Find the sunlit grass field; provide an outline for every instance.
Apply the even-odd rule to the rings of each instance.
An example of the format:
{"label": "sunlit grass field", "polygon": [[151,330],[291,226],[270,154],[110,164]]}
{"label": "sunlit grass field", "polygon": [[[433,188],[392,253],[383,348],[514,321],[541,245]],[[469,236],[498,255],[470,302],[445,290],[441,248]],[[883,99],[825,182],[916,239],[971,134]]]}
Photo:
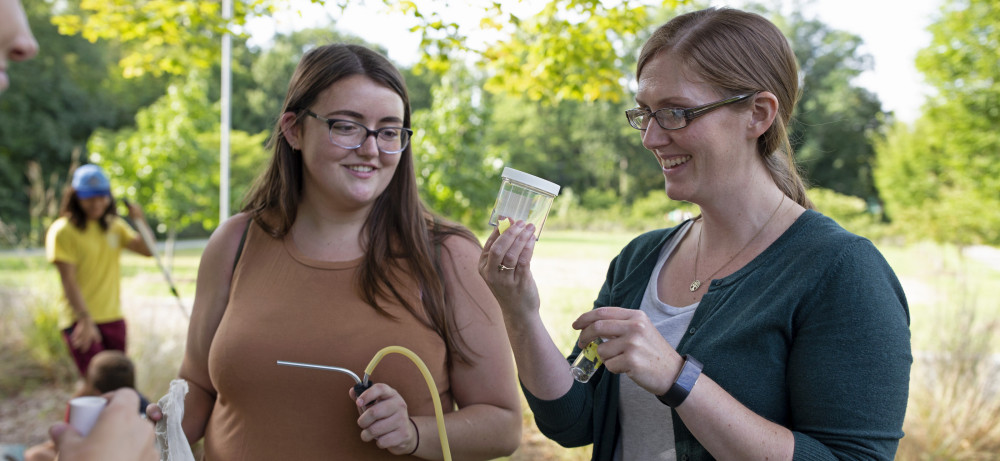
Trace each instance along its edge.
{"label": "sunlit grass field", "polygon": [[[986,262],[966,255],[954,247],[924,243],[905,246],[878,245],[903,284],[910,306],[912,342],[915,357],[905,432],[897,459],[995,459],[1000,449],[1000,431],[994,422],[1000,419],[1000,399],[996,383],[1000,344],[992,339],[1000,332],[1000,261]],[[57,273],[38,253],[0,253],[0,399],[14,398],[53,384],[71,389],[74,372],[57,332],[52,331],[61,291]],[[577,316],[590,309],[612,258],[635,234],[574,232],[545,229],[536,247],[532,268],[538,283],[544,322],[559,347],[568,353],[577,335],[570,325]],[[154,260],[129,254],[122,257],[122,298],[130,328],[130,355],[137,363],[138,389],[153,400],[164,394],[179,365],[186,333],[186,321]],[[589,460],[590,448],[564,449],[539,434],[525,405],[524,414],[525,429],[521,447],[510,460]],[[184,308],[190,313],[201,247],[180,250],[165,260],[170,266]],[[57,404],[51,413],[36,416],[46,424],[61,419]],[[13,440],[0,431],[0,443],[33,443],[39,440]]]}

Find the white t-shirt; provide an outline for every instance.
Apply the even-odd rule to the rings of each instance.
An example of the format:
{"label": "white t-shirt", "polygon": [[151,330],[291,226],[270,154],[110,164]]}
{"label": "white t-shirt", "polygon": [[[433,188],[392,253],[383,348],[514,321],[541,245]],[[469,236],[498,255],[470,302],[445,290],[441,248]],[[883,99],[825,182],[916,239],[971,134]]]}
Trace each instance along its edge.
{"label": "white t-shirt", "polygon": [[[626,375],[622,374],[619,378],[620,382],[619,405],[618,415],[621,426],[614,457],[616,461],[631,460],[672,461],[676,458],[671,409],[658,400],[655,396],[638,385]],[[646,314],[662,336],[675,348],[687,329],[699,303],[681,307],[672,306],[660,301],[658,290],[658,281],[660,273],[669,257],[692,226],[693,220],[677,232],[674,238],[665,243],[658,258],[657,265],[650,278],[639,309]]]}

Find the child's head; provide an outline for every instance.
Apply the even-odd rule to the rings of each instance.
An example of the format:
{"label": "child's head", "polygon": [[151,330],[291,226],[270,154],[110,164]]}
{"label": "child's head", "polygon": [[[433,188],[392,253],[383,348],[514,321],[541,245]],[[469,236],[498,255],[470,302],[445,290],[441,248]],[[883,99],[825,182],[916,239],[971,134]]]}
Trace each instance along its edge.
{"label": "child's head", "polygon": [[86,379],[87,390],[97,395],[103,394],[124,387],[135,388],[135,375],[133,362],[123,353],[116,350],[104,350],[95,355],[88,367]]}
{"label": "child's head", "polygon": [[74,226],[85,231],[88,220],[97,221],[105,231],[109,228],[110,217],[117,214],[114,199],[111,193],[109,179],[101,168],[93,164],[86,164],[77,168],[74,172],[71,183],[66,187],[61,206],[61,214],[68,217]]}

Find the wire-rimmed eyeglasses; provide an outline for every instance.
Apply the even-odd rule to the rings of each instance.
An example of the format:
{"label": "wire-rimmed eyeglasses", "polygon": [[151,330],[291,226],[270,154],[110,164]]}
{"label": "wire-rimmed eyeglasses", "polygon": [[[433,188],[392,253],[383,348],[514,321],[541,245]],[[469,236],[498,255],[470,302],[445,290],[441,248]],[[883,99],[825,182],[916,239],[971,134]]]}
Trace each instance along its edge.
{"label": "wire-rimmed eyeglasses", "polygon": [[376,145],[380,151],[386,154],[397,154],[406,149],[413,130],[402,127],[384,127],[372,130],[361,124],[350,120],[330,119],[320,116],[306,108],[305,113],[310,116],[327,123],[329,127],[329,138],[332,143],[345,149],[357,149],[364,143],[369,136],[374,135],[376,140]]}
{"label": "wire-rimmed eyeglasses", "polygon": [[662,108],[652,112],[646,109],[637,108],[626,110],[626,116],[630,125],[639,130],[646,130],[651,119],[655,119],[658,125],[665,130],[676,130],[686,127],[691,120],[724,106],[744,100],[756,94],[755,92],[735,96],[692,108]]}

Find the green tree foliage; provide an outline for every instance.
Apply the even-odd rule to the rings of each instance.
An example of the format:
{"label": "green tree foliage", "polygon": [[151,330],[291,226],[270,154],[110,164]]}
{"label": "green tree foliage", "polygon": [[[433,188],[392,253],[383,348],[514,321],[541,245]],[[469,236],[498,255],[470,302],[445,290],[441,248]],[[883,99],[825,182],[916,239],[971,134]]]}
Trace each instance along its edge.
{"label": "green tree foliage", "polygon": [[[115,128],[131,122],[137,109],[158,98],[165,86],[164,80],[148,77],[126,80],[121,77],[114,58],[116,50],[106,43],[92,44],[78,37],[60,35],[50,21],[49,4],[40,1],[24,3],[34,35],[41,45],[41,53],[33,60],[16,63],[9,68],[13,87],[0,98],[0,220],[4,226],[14,229],[13,235],[0,244],[39,244],[54,211],[49,207],[41,207],[26,191],[30,189],[46,191],[58,201],[61,190],[73,165],[74,152],[83,153],[85,144],[92,131],[99,127]],[[29,165],[33,172],[29,178]]]}
{"label": "green tree foliage", "polygon": [[[561,201],[572,200],[585,207],[596,208],[623,201],[628,203],[654,189],[662,193],[663,181],[659,166],[640,144],[639,132],[628,126],[624,116],[625,105],[605,101],[589,102],[566,100],[542,105],[505,92],[491,93],[481,89],[481,81],[469,76],[471,71],[453,65],[434,90],[432,109],[415,113],[414,126],[417,131],[414,148],[422,195],[434,209],[478,229],[486,219],[498,189],[501,169],[507,166],[556,182],[563,187]],[[574,194],[570,190],[593,191],[582,195]]]}
{"label": "green tree foliage", "polygon": [[[132,198],[145,205],[147,214],[157,219],[167,229],[182,229],[193,224],[212,230],[218,223],[219,175],[219,133],[218,110],[207,98],[207,79],[195,71],[181,84],[171,85],[161,99],[138,113],[135,127],[116,131],[98,130],[88,144],[91,160],[105,167],[112,176],[115,195]],[[233,178],[238,181],[237,188],[245,188],[264,161],[263,144],[267,133],[252,135],[235,130],[232,135]]]}
{"label": "green tree foliage", "polygon": [[64,3],[66,11],[52,19],[62,34],[79,35],[92,42],[105,40],[120,44],[123,52],[119,63],[124,76],[133,77],[149,73],[156,75],[169,74],[182,75],[192,68],[203,69],[218,61],[221,46],[219,39],[224,33],[245,24],[247,16],[264,14],[273,10],[272,2],[263,0],[233,0],[233,18],[230,22],[222,18],[221,2],[217,0],[71,0]]}
{"label": "green tree foliage", "polygon": [[786,24],[784,28],[800,66],[802,99],[798,103],[791,127],[792,145],[811,185],[874,201],[878,199],[874,184],[871,165],[875,150],[869,137],[881,129],[885,117],[878,97],[866,89],[854,85],[852,81],[862,73],[872,67],[871,56],[858,53],[862,39],[855,34],[834,30],[821,22],[804,18],[800,11],[794,11],[786,20],[775,19]]}
{"label": "green tree foliage", "polygon": [[[241,131],[232,131],[230,140],[232,152],[230,178],[231,189],[230,194],[230,210],[240,210],[247,192],[255,181],[263,172],[270,160],[270,152],[263,148],[264,144],[269,136],[269,132],[263,132],[256,134],[251,134]],[[211,146],[217,153],[219,148],[219,132],[217,131],[206,135],[211,142]],[[209,229],[214,227],[205,227]]]}
{"label": "green tree foliage", "polygon": [[[480,103],[492,107],[490,119],[480,134],[487,139],[482,153],[490,152],[483,161],[463,162],[462,169],[481,167],[486,178],[497,178],[501,166],[509,166],[550,179],[577,193],[564,195],[586,209],[606,208],[619,203],[631,204],[653,192],[662,194],[662,176],[656,163],[641,145],[639,134],[625,124],[623,112],[630,105],[622,84],[631,81],[640,37],[631,38],[631,51],[624,51],[613,61],[603,62],[600,54],[589,60],[582,55],[572,58],[580,40],[558,17],[566,12],[556,6],[570,3],[553,2],[536,17],[517,20],[520,27],[512,36],[486,51],[486,59],[499,50],[518,50],[507,65],[490,60],[480,67],[489,74]],[[881,103],[868,91],[853,86],[850,81],[871,65],[869,57],[857,54],[861,39],[793,14],[785,24],[803,66],[805,96],[794,128],[801,154],[809,164],[812,182],[870,200],[876,197],[869,166],[874,151],[867,135],[881,125]],[[533,79],[522,70],[531,67],[532,53],[562,56],[559,67],[593,64],[597,69],[615,68],[616,81],[612,95],[610,87],[594,101],[553,74]],[[663,21],[642,13],[647,33]],[[570,73],[600,80],[590,69],[577,68]],[[593,27],[587,14],[579,13],[580,27]],[[442,174],[442,182],[455,178],[452,173]],[[563,82],[540,86],[544,81]]]}
{"label": "green tree foliage", "polygon": [[[382,1],[387,12],[409,15],[417,20],[414,30],[421,33],[424,47],[421,63],[413,73],[414,107],[453,107],[455,94],[489,93],[470,87],[456,93],[454,86],[438,92],[444,100],[431,102],[429,81],[449,73],[449,68],[458,63],[454,76],[465,72],[465,56],[478,55],[488,74],[505,76],[491,79],[487,88],[543,101],[597,101],[603,110],[622,100],[621,77],[631,66],[638,35],[649,20],[643,2],[624,2],[609,7],[596,0],[551,0],[536,18],[524,22],[498,3],[484,3],[482,26],[502,29],[500,22],[508,23],[513,38],[483,52],[466,47],[466,31],[443,19],[439,5],[417,7],[415,3]],[[247,18],[273,10],[280,3],[269,0],[237,0],[234,18],[229,24],[220,20],[217,1],[140,0],[136,2],[79,0],[68,2],[67,12],[55,20],[65,33],[79,33],[90,40],[109,40],[122,48],[124,57],[119,61],[125,75],[172,73],[207,67],[216,57],[218,37],[225,30],[238,30]],[[579,126],[595,121],[575,119],[567,106],[557,110],[564,135],[539,138],[541,145],[554,144],[556,148],[525,151],[533,163],[546,165],[544,170],[582,179],[566,181],[584,187],[596,184],[618,191],[627,191],[630,184],[617,151],[608,137]],[[234,71],[235,93],[246,97],[234,97],[234,127],[253,132],[272,125],[289,73],[306,45],[317,42],[317,34],[274,44],[274,50],[258,60],[253,51],[237,50]],[[480,211],[458,211],[455,206],[471,207],[463,176],[451,170],[453,159],[464,159],[462,169],[479,164],[467,174],[481,178],[495,176],[497,167],[480,148],[474,162],[468,147],[487,138],[485,127],[470,140],[471,134],[428,136],[428,162],[438,162],[422,177],[425,195],[438,206],[470,219]],[[425,120],[439,134],[441,127],[458,127],[456,119],[437,112]],[[544,162],[541,154],[567,151],[555,162]],[[663,1],[655,4],[672,8],[677,1]],[[586,168],[579,168],[581,155],[587,156]],[[620,118],[620,107],[614,107],[615,119]],[[342,9],[352,7],[345,2],[337,2]],[[587,135],[596,143],[585,145]],[[511,55],[523,47],[525,54]],[[471,108],[468,101],[461,101],[464,107]]]}
{"label": "green tree foliage", "polygon": [[213,151],[202,140],[202,133],[212,133],[218,117],[207,97],[206,80],[194,72],[184,83],[171,85],[163,97],[137,114],[135,128],[126,128],[118,131],[100,130],[93,135],[89,143],[90,159],[106,168],[110,175],[116,179],[114,193],[119,196],[132,198],[144,205],[146,213],[171,226],[203,223],[208,227],[214,224],[213,217],[217,218],[218,208],[212,199],[217,197],[218,182],[217,151]]}
{"label": "green tree foliage", "polygon": [[473,104],[482,95],[468,71],[453,66],[432,91],[432,106],[428,109],[414,112],[412,124],[415,130],[413,142],[414,162],[421,195],[430,208],[475,229],[484,229],[499,183],[484,182],[484,178],[499,177],[495,148],[487,144],[484,134],[490,127],[491,109],[487,104]]}
{"label": "green tree foliage", "polygon": [[[522,95],[532,101],[552,102],[561,100],[606,101],[621,102],[622,71],[635,60],[637,38],[650,24],[650,8],[641,2],[629,1],[615,2],[612,7],[599,0],[553,0],[546,4],[539,14],[529,19],[522,19],[510,14],[509,22],[517,27],[516,33],[488,49],[483,55],[485,66],[493,76],[486,82],[486,89]],[[662,8],[671,10],[682,2],[668,0],[659,3]],[[499,26],[495,19],[487,18],[485,24]]]}
{"label": "green tree foliage", "polygon": [[875,178],[884,198],[887,214],[916,237],[963,244],[981,243],[1000,244],[1000,194],[1000,51],[1000,2],[993,0],[951,0],[942,9],[940,19],[930,27],[932,43],[918,54],[917,66],[937,93],[924,107],[922,116],[911,126],[896,124],[878,147],[878,161]]}
{"label": "green tree foliage", "polygon": [[[417,20],[413,30],[420,33],[422,54],[420,69],[443,75],[459,56],[478,52],[501,78],[493,79],[489,84],[529,96],[532,100],[565,98],[590,100],[619,97],[621,60],[633,53],[635,37],[647,24],[648,7],[644,1],[626,0],[607,5],[599,0],[549,0],[536,18],[524,22],[500,2],[482,2],[482,16],[477,28],[504,31],[511,26],[527,39],[506,41],[482,52],[467,46],[467,33],[458,23],[444,19],[448,4],[425,4],[419,7],[414,1],[381,0],[385,14],[405,14]],[[219,39],[226,31],[240,36],[247,19],[272,14],[290,6],[279,0],[234,0],[232,19],[224,20],[219,0],[69,0],[61,3],[64,11],[53,19],[62,34],[78,34],[91,41],[105,40],[120,44],[123,52],[119,63],[125,76],[138,76],[146,73],[182,75],[190,69],[204,69],[217,62],[220,52]],[[314,3],[330,3],[343,11],[354,6],[346,0],[310,0]],[[684,0],[661,0],[652,4],[670,10]],[[536,85],[537,81],[552,82],[545,86]],[[366,9],[377,5],[361,3]]]}
{"label": "green tree foliage", "polygon": [[[509,5],[483,2],[479,28],[493,28],[502,39],[475,48],[467,45],[468,29],[444,19],[448,9],[435,4],[382,1],[363,5],[413,17],[422,40],[421,61],[412,69],[403,69],[410,87],[414,116],[416,166],[422,195],[434,208],[473,227],[480,226],[493,200],[501,167],[510,166],[563,184],[566,199],[586,208],[649,203],[649,193],[662,194],[662,176],[653,158],[641,146],[639,134],[625,123],[623,111],[631,106],[635,57],[643,39],[684,1],[648,1],[547,0],[533,17],[517,17]],[[120,77],[162,73],[175,82],[170,93],[135,119],[136,128],[102,131],[89,146],[136,187],[121,192],[151,205],[150,214],[170,226],[213,226],[216,220],[217,174],[205,182],[206,172],[217,171],[217,65],[218,39],[223,30],[238,31],[246,19],[285,5],[273,0],[239,0],[233,21],[222,24],[216,1],[142,0],[136,2],[73,0],[62,2],[59,23],[65,31],[78,31],[110,54],[108,68]],[[809,67],[806,74],[807,109],[798,111],[803,122],[796,128],[802,154],[817,166],[812,173],[831,173],[829,187],[866,197],[874,193],[864,187],[865,131],[873,128],[869,95],[852,88],[848,81],[865,67],[864,57],[856,57],[857,38],[833,33],[820,24],[793,18],[797,51]],[[270,133],[294,66],[304,51],[319,43],[362,40],[336,33],[332,27],[277,37],[259,49],[246,46],[245,36],[234,37],[233,88],[233,188],[245,185],[266,160],[259,147]],[[206,84],[186,81],[192,75],[200,75]],[[233,190],[234,203],[243,197],[241,191]],[[81,139],[89,138],[90,129],[81,130]],[[341,9],[357,5],[336,2]]]}
{"label": "green tree foliage", "polygon": [[812,188],[807,191],[808,198],[815,204],[818,211],[833,219],[846,229],[854,233],[876,240],[885,236],[886,225],[882,221],[880,215],[870,211],[866,201],[856,196],[841,194],[829,189],[819,188]]}
{"label": "green tree foliage", "polygon": [[[610,202],[624,201],[629,202],[655,188],[662,191],[663,183],[661,171],[651,154],[642,147],[639,132],[628,126],[624,114],[627,105],[605,101],[588,102],[567,100],[541,105],[517,96],[500,93],[491,96],[490,103],[495,106],[492,122],[485,134],[489,146],[494,146],[497,152],[496,161],[510,167],[546,178],[576,192],[584,207],[600,207]],[[584,193],[593,188],[600,193]]]}

